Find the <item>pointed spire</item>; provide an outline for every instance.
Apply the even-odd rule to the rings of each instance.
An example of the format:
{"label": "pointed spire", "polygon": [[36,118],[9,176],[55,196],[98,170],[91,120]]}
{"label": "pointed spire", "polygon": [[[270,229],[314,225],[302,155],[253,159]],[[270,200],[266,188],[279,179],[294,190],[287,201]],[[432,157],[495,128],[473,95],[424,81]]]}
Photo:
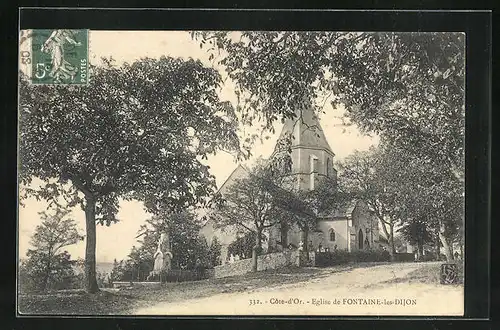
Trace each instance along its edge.
{"label": "pointed spire", "polygon": [[334,155],[334,154],[325,136],[318,117],[310,100],[305,98],[304,101],[303,106],[298,106],[295,111],[295,118],[286,120],[280,135],[275,152],[277,152],[282,141],[288,136],[292,135],[291,147],[294,148],[300,147],[322,149]]}

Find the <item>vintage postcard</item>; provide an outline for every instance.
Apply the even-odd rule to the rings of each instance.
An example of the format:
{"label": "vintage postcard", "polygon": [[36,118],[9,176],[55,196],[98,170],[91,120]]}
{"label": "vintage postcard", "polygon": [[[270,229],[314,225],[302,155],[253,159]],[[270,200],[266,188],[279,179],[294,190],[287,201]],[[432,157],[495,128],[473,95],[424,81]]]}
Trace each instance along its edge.
{"label": "vintage postcard", "polygon": [[463,316],[464,312],[464,227],[465,33],[237,31],[165,31],[33,30],[19,31],[19,177],[17,310],[20,316],[47,315],[181,315]]}

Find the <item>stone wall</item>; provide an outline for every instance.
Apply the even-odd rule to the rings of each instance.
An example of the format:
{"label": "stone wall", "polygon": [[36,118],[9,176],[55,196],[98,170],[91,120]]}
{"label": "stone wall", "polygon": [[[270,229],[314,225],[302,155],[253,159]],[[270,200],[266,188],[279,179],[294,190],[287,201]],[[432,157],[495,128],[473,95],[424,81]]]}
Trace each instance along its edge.
{"label": "stone wall", "polygon": [[[299,250],[287,250],[285,251],[258,256],[257,269],[259,271],[272,269],[276,269],[281,267],[293,265],[298,266],[300,265]],[[213,277],[218,278],[245,274],[251,272],[252,266],[252,259],[245,259],[214,267]]]}

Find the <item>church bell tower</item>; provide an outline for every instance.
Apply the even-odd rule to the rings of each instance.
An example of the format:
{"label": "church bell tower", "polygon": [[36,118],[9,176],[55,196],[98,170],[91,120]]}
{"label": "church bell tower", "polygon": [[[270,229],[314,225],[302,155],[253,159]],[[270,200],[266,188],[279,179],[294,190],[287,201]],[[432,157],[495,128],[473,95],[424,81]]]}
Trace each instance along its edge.
{"label": "church bell tower", "polygon": [[336,182],[337,173],[333,166],[333,160],[335,156],[324,134],[317,115],[314,111],[312,104],[309,101],[306,106],[295,111],[295,118],[286,120],[278,140],[277,146],[271,157],[275,157],[286,151],[280,150],[279,146],[287,143],[287,138],[291,146],[291,171],[297,178],[298,189],[309,190],[315,189],[321,177],[328,177]]}

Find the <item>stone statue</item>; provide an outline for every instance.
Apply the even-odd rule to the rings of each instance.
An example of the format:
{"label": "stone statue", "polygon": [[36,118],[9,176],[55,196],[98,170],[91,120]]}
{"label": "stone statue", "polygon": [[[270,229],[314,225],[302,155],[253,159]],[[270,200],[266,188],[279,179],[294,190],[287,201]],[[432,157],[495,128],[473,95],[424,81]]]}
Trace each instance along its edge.
{"label": "stone statue", "polygon": [[154,255],[154,266],[152,271],[148,274],[147,280],[149,280],[155,276],[159,275],[163,272],[169,271],[171,268],[171,261],[174,255],[170,251],[169,237],[167,233],[162,233],[158,242],[157,249]]}

